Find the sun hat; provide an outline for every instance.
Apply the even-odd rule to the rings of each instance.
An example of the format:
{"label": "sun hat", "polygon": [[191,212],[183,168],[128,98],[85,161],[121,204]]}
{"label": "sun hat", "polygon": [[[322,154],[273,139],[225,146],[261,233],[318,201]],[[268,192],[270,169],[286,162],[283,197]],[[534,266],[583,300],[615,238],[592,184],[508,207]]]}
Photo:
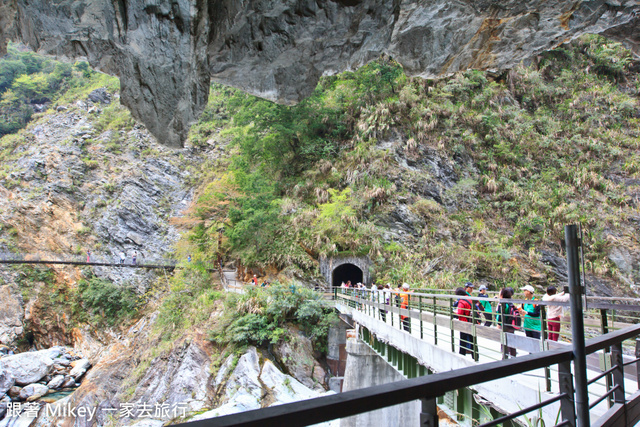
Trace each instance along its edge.
{"label": "sun hat", "polygon": [[467,287],[474,288],[474,286],[472,282],[466,282],[464,286],[465,288]]}
{"label": "sun hat", "polygon": [[520,289],[524,291],[528,291],[534,294],[535,290],[531,285],[527,285],[523,287]]}
{"label": "sun hat", "polygon": [[402,288],[405,289],[409,289],[410,287],[411,286],[407,283],[403,283]]}
{"label": "sun hat", "polygon": [[481,285],[479,288],[480,292],[482,290],[486,290],[488,289],[486,285]]}

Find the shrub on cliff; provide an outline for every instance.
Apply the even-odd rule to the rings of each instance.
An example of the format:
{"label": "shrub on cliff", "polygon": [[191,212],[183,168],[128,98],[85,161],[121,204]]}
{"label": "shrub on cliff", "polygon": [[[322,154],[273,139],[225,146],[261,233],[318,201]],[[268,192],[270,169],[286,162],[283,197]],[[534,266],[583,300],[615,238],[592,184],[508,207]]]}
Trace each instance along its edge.
{"label": "shrub on cliff", "polygon": [[328,329],[333,322],[338,320],[332,307],[322,298],[322,294],[303,287],[294,285],[276,284],[266,288],[248,288],[248,292],[242,295],[232,294],[227,295],[224,314],[210,335],[212,340],[221,344],[248,345],[265,345],[269,343],[275,343],[281,339],[285,339],[285,324],[290,323],[299,327],[305,334],[311,338],[316,348],[321,350],[326,349],[326,342]]}

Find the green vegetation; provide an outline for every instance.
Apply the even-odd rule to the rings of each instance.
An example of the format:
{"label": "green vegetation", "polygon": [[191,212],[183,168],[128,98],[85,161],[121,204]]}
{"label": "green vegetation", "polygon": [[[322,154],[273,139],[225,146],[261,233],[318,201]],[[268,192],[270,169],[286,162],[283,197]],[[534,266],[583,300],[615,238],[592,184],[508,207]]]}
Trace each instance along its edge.
{"label": "green vegetation", "polygon": [[[635,213],[632,197],[640,169],[637,151],[640,139],[638,95],[640,88],[636,63],[622,46],[593,35],[539,56],[530,66],[521,66],[497,76],[474,70],[436,81],[407,78],[398,64],[383,58],[356,71],[322,79],[312,96],[294,107],[281,106],[218,86],[213,86],[210,105],[190,136],[195,145],[231,141],[232,156],[209,167],[209,179],[203,184],[195,211],[200,222],[191,232],[191,241],[204,257],[212,257],[220,250],[250,266],[293,270],[302,277],[316,277],[319,255],[366,254],[374,261],[376,280],[416,282],[423,286],[450,287],[467,280],[485,278],[497,285],[527,281],[531,271],[546,272],[539,255],[540,249],[557,250],[564,224],[580,222],[585,229],[589,270],[605,279],[617,279],[619,274],[607,256],[612,242],[606,239],[614,229],[617,242],[630,248],[638,244],[630,220]],[[390,238],[387,229],[400,208],[411,212],[410,233]],[[219,249],[216,238],[223,224],[225,236]]]}
{"label": "green vegetation", "polygon": [[24,300],[27,301],[36,291],[36,286],[40,284],[50,288],[53,284],[55,279],[55,275],[53,270],[49,268],[44,268],[32,266],[24,264],[17,264],[19,265],[10,266],[10,270],[17,272],[14,282],[22,294]]}
{"label": "green vegetation", "polygon": [[285,327],[287,323],[296,324],[311,339],[317,349],[326,351],[328,329],[337,319],[332,307],[323,299],[321,294],[303,287],[291,285],[276,284],[267,288],[249,288],[248,292],[242,295],[234,294],[229,294],[226,298],[224,315],[217,323],[211,334],[213,340],[221,344],[231,344],[236,346],[259,345],[274,343],[286,338],[287,329]]}
{"label": "green vegetation", "polygon": [[75,298],[75,308],[74,313],[80,321],[88,321],[91,323],[110,326],[115,326],[124,321],[125,322],[129,320],[136,314],[141,302],[141,298],[137,294],[133,288],[129,286],[120,286],[109,281],[92,276],[78,282]]}
{"label": "green vegetation", "polygon": [[7,55],[0,59],[0,137],[4,135],[14,133],[25,127],[33,115],[35,104],[47,104],[55,102],[68,102],[84,97],[93,90],[100,87],[107,87],[112,91],[117,90],[117,79],[91,70],[86,62],[78,62],[72,65],[43,57],[32,52],[22,50],[16,44],[9,44]]}

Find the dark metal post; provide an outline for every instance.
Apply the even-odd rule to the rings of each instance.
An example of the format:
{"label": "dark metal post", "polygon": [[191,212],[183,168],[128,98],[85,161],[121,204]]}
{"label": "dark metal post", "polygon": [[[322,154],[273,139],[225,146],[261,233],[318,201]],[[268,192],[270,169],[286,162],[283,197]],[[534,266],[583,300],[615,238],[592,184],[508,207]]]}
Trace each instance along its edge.
{"label": "dark metal post", "polygon": [[577,225],[567,225],[565,228],[565,238],[567,254],[568,277],[570,292],[572,337],[573,343],[575,386],[575,398],[578,427],[588,427],[590,423],[587,370],[582,303],[583,289],[581,282],[579,256],[579,251],[580,243],[577,234]]}
{"label": "dark metal post", "polygon": [[475,302],[472,302],[472,354],[473,358],[476,362],[479,360],[479,356],[477,340],[477,332],[476,327],[477,317],[476,306]]}
{"label": "dark metal post", "polygon": [[[600,309],[601,330],[601,334],[604,335],[608,333],[609,331],[607,313],[607,309]],[[609,359],[610,355],[611,347],[606,347],[603,351],[602,357],[603,367],[603,371],[609,369],[613,364],[611,359]],[[606,388],[608,392],[613,386],[613,374],[609,374],[605,376]],[[607,398],[609,408],[611,408],[613,404],[613,396],[609,395]],[[607,360],[609,360],[611,364],[607,365]]]}
{"label": "dark metal post", "polygon": [[[541,351],[547,350],[548,328],[546,312],[546,306],[540,306],[541,310],[540,314],[541,322]],[[550,392],[552,387],[550,375],[551,375],[549,367],[545,367],[544,370],[546,391]]]}
{"label": "dark metal post", "polygon": [[449,318],[450,322],[451,344],[451,349],[452,353],[455,353],[455,332],[454,328],[453,309],[453,300],[449,298]]}
{"label": "dark metal post", "polygon": [[435,295],[433,298],[433,322],[434,340],[434,344],[436,344],[437,346],[438,340],[437,334],[438,336],[437,327],[437,308],[436,310],[437,301]]}
{"label": "dark metal post", "polygon": [[[640,342],[640,338],[636,338],[635,357],[636,359],[640,359]],[[640,387],[640,360],[636,363],[636,378],[639,389]]]}
{"label": "dark metal post", "polygon": [[438,427],[439,423],[437,409],[436,399],[421,399],[422,405],[422,411],[420,415],[420,426],[427,427]]}
{"label": "dark metal post", "polygon": [[615,403],[625,404],[624,377],[624,370],[622,352],[622,341],[612,346],[611,351],[611,360],[612,368],[614,365],[617,369],[613,371],[613,379],[614,387],[617,387],[613,394],[614,399]]}
{"label": "dark metal post", "polygon": [[419,307],[420,325],[420,338],[423,339],[423,320],[422,313],[423,309],[422,302],[422,295],[420,295],[419,298]]}
{"label": "dark metal post", "polygon": [[576,426],[576,421],[574,401],[573,377],[571,371],[571,366],[570,362],[563,362],[558,364],[559,386],[559,392],[566,395],[560,400],[561,408],[561,420],[569,422],[569,426],[574,427]]}

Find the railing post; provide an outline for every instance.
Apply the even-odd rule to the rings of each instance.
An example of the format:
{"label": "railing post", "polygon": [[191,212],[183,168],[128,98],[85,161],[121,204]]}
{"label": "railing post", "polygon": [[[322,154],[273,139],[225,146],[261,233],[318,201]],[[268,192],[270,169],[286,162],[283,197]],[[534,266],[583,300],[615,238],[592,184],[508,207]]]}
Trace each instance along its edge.
{"label": "railing post", "polygon": [[[500,320],[499,324],[500,328],[501,347],[502,357],[503,360],[506,360],[508,356],[507,339],[505,329],[505,313],[503,313],[504,309],[504,305],[501,306]],[[497,319],[497,309],[496,311],[496,321]]]}
{"label": "railing post", "polygon": [[436,398],[431,399],[421,399],[422,406],[422,410],[420,416],[420,426],[425,427],[438,427],[439,423],[438,419]]}
{"label": "railing post", "polygon": [[612,346],[611,351],[611,361],[612,367],[615,366],[616,368],[613,372],[613,384],[616,389],[613,393],[614,401],[616,403],[625,404],[624,379],[624,371],[622,351],[622,341]]}
{"label": "railing post", "polygon": [[[541,322],[541,350],[544,351],[548,348],[546,343],[548,336],[548,329],[546,315],[546,306],[540,306],[541,310],[540,314]],[[550,368],[545,366],[544,370],[546,391],[550,392],[552,387],[550,375]]]}
{"label": "railing post", "polygon": [[566,421],[570,427],[576,427],[576,419],[574,401],[573,377],[571,371],[571,364],[568,360],[567,362],[558,363],[558,372],[559,390],[561,394],[563,393],[566,395],[560,400],[562,421]]}
{"label": "railing post", "polygon": [[420,338],[423,339],[423,324],[422,313],[423,309],[422,302],[422,297],[423,296],[419,295],[419,308],[420,326]]}
{"label": "railing post", "polygon": [[[602,365],[603,371],[609,369],[613,363],[613,361],[610,357],[609,359],[611,348],[609,347],[603,349],[602,360]],[[607,313],[607,309],[600,309],[601,334],[604,335],[608,333],[609,331]],[[605,376],[606,390],[609,391],[613,386],[613,374],[609,374]],[[613,396],[609,395],[607,398],[608,406],[610,409],[612,406],[614,401]],[[609,360],[610,365],[607,364],[607,360]]]}
{"label": "railing post", "polygon": [[454,329],[453,308],[453,300],[449,298],[449,314],[450,320],[451,350],[454,354],[455,352],[455,333]]}
{"label": "railing post", "polygon": [[[436,308],[437,300],[435,296],[433,298],[433,317],[434,337],[434,343],[436,346],[438,342],[437,335],[437,320],[436,316],[437,314],[437,310]],[[639,382],[640,384],[640,379]]]}
{"label": "railing post", "polygon": [[[635,355],[635,359],[640,359],[640,342],[640,338],[636,338]],[[640,360],[636,363],[636,378],[638,386],[639,389],[640,387]]]}
{"label": "railing post", "polygon": [[473,359],[477,362],[479,359],[479,355],[477,343],[477,334],[476,325],[477,317],[476,306],[475,302],[472,302],[472,323],[471,327],[472,337],[472,353]]}
{"label": "railing post", "polygon": [[584,330],[582,298],[584,291],[580,278],[579,247],[580,247],[576,225],[567,225],[565,228],[565,237],[567,256],[568,278],[570,291],[572,335],[574,362],[575,384],[575,395],[577,422],[579,427],[588,427],[590,423],[586,357]]}

